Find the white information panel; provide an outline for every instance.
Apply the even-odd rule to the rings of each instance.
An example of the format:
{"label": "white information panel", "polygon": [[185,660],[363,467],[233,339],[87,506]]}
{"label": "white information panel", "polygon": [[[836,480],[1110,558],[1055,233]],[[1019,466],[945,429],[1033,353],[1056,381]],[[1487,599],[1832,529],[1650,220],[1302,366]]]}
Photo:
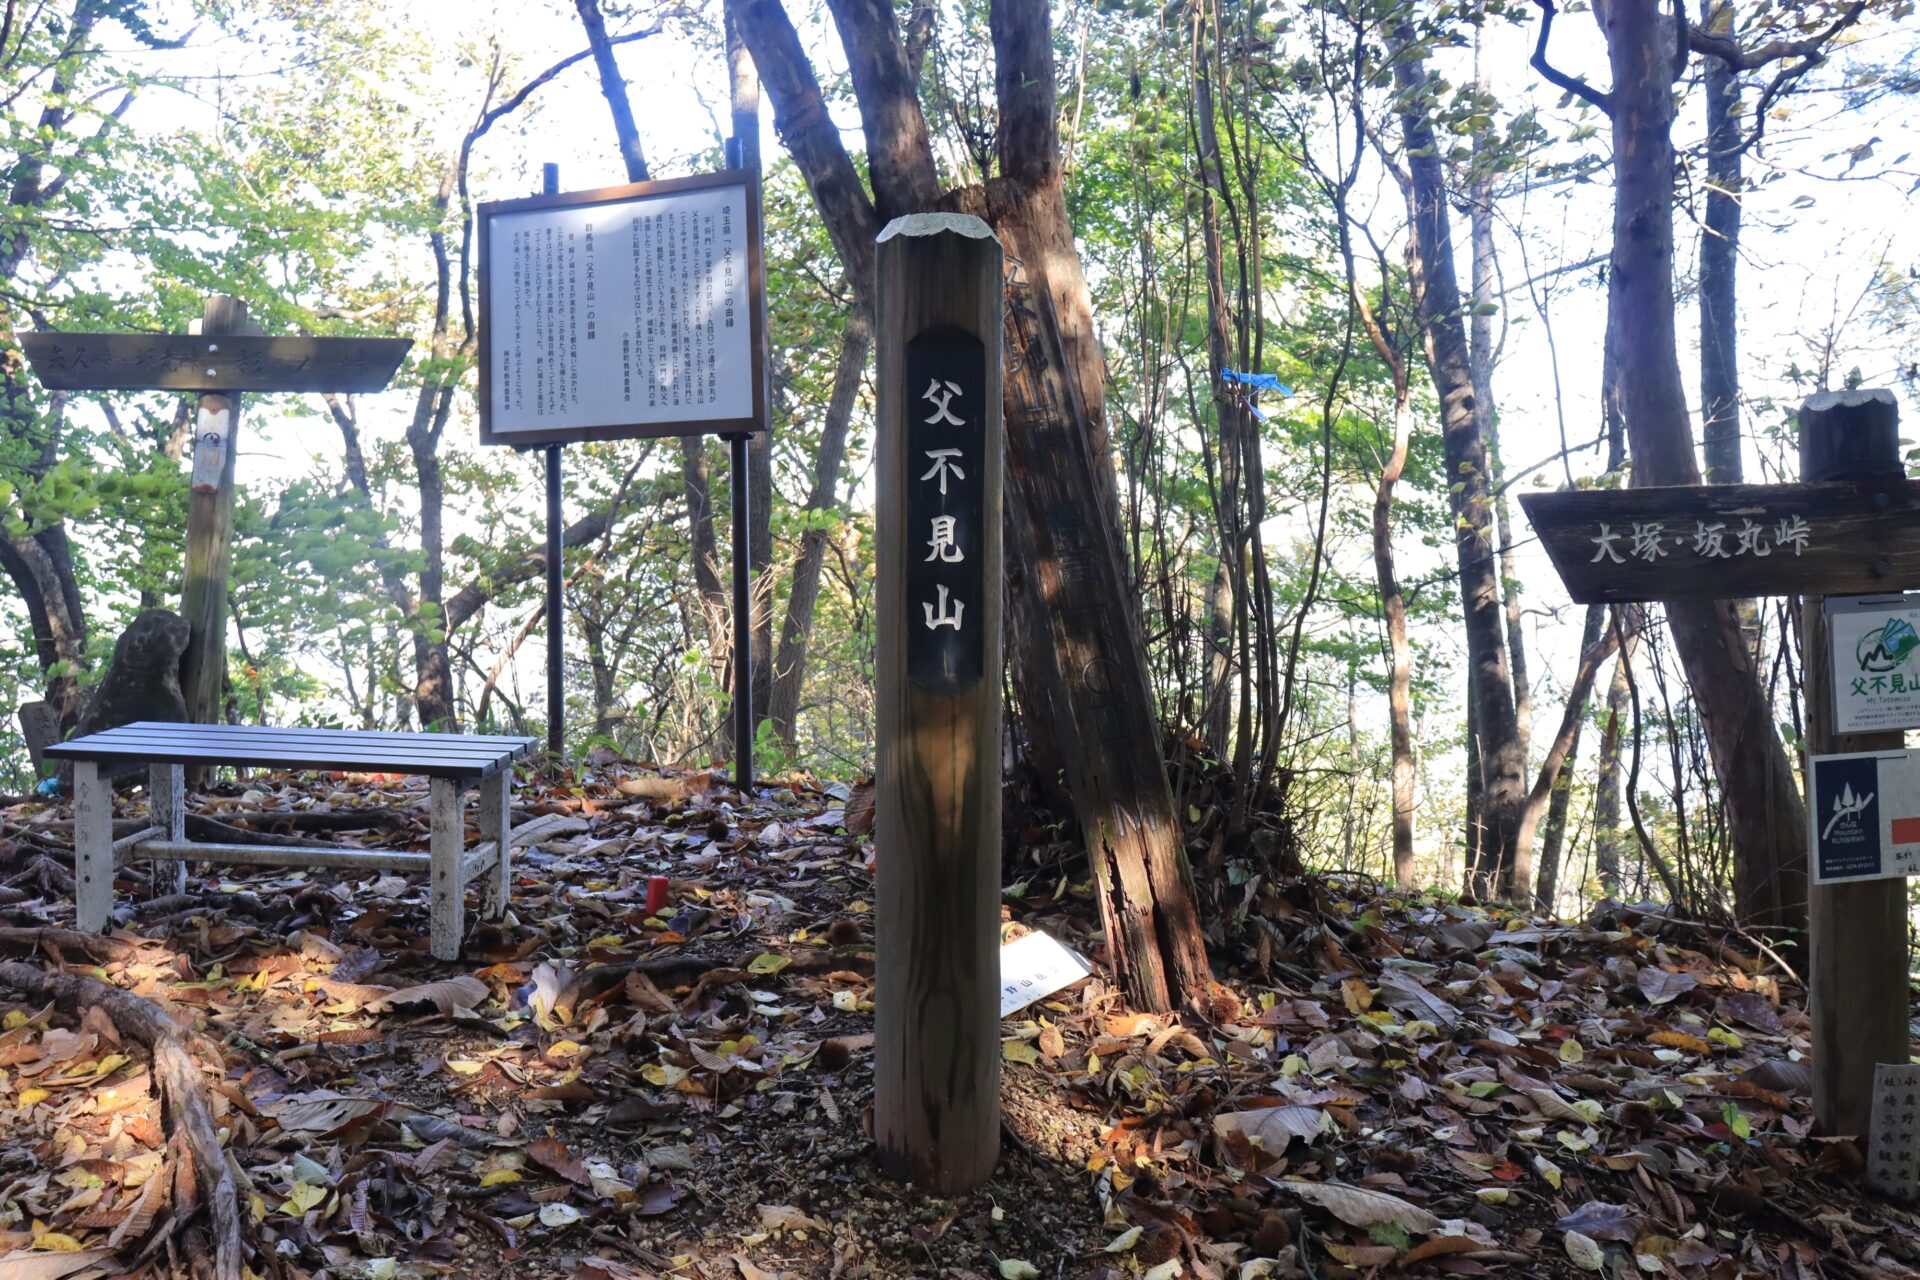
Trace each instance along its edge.
{"label": "white information panel", "polygon": [[718,174],[481,205],[481,434],[483,443],[527,444],[624,437],[740,432],[760,429],[764,418],[764,370],[757,193],[748,172]]}
{"label": "white information panel", "polygon": [[1879,597],[1828,597],[1824,602],[1829,624],[1835,733],[1875,732],[1920,727],[1920,593]]}

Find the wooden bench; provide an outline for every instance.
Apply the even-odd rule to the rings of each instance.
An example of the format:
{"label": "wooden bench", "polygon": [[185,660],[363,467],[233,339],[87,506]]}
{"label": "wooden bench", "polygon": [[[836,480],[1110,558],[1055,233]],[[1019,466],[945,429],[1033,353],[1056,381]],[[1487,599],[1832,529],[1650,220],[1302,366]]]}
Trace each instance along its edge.
{"label": "wooden bench", "polygon": [[[115,868],[139,860],[174,863],[166,888],[183,891],[187,861],[421,872],[431,875],[431,953],[440,960],[457,960],[464,929],[464,889],[477,876],[490,872],[485,911],[495,919],[504,914],[509,902],[512,846],[510,807],[513,762],[533,750],[534,738],[139,722],[48,747],[47,756],[74,761],[77,928],[98,933],[110,926]],[[276,847],[186,841],[183,768],[190,765],[382,772],[426,776],[430,781],[430,852]],[[150,825],[118,840],[113,838],[111,777],[131,765],[148,767]],[[479,792],[480,844],[465,848],[462,796],[471,789]]]}

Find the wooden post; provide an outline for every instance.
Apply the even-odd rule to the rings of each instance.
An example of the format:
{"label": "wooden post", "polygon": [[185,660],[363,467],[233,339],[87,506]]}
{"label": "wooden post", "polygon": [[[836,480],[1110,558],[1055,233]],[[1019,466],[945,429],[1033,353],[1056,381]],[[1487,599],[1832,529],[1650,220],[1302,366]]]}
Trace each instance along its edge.
{"label": "wooden post", "polygon": [[74,763],[74,823],[76,928],[86,932],[105,932],[111,924],[115,870],[112,828],[113,794],[109,769],[94,761],[81,760]]}
{"label": "wooden post", "polygon": [[[1807,983],[1812,1019],[1812,1067],[1815,1122],[1824,1134],[1855,1134],[1867,1141],[1876,1063],[1907,1063],[1910,1054],[1907,913],[1908,883],[1904,878],[1810,885],[1810,951]],[[1898,436],[1898,406],[1888,390],[1821,393],[1806,400],[1799,414],[1802,481],[1904,479]],[[1835,731],[1828,625],[1819,598],[1806,597],[1802,604],[1805,669],[1804,687],[1807,747],[1814,755],[1904,748],[1904,732],[1840,734]]]}
{"label": "wooden post", "polygon": [[1002,644],[1002,253],[993,232],[975,216],[921,213],[892,221],[877,242],[878,325],[876,483],[877,580],[876,1071],[874,1130],[882,1168],[936,1195],[954,1195],[976,1188],[994,1171],[999,1143],[998,931],[1000,887],[1000,757]]}
{"label": "wooden post", "polygon": [[[185,838],[184,766],[178,764],[150,764],[148,773],[149,822],[160,834],[159,838],[172,842],[182,842]],[[154,896],[183,893],[186,887],[186,862],[159,863],[152,871]]]}
{"label": "wooden post", "polygon": [[430,805],[430,951],[436,960],[458,961],[464,932],[464,823],[462,782],[434,776],[429,783]]}
{"label": "wooden post", "polygon": [[[222,720],[237,431],[241,397],[237,392],[210,391],[199,396],[192,460],[182,611],[192,633],[182,661],[181,683],[190,722],[214,725]],[[206,300],[200,334],[208,356],[219,357],[219,338],[242,333],[246,325],[247,306],[235,297],[215,296]]]}

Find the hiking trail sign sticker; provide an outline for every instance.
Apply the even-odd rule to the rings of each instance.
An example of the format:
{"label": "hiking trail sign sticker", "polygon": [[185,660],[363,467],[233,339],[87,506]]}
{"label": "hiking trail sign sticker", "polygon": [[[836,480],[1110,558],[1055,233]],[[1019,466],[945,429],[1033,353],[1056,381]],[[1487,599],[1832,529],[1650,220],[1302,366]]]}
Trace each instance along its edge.
{"label": "hiking trail sign sticker", "polygon": [[1810,876],[1815,884],[1920,876],[1920,751],[1885,751],[1813,756],[1809,818]]}
{"label": "hiking trail sign sticker", "polygon": [[1824,603],[1830,629],[1835,733],[1878,732],[1920,727],[1920,593],[1874,597],[1828,597]]}

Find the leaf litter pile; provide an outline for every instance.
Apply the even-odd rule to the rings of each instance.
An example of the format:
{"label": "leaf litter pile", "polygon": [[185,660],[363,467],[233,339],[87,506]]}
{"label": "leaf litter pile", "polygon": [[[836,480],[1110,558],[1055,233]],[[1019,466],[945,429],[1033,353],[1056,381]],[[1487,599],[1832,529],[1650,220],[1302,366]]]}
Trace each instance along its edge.
{"label": "leaf litter pile", "polygon": [[[0,818],[0,979],[0,1280],[133,1276],[258,1277],[881,1278],[1511,1276],[1920,1276],[1915,1215],[1863,1193],[1858,1146],[1809,1134],[1806,1016],[1798,983],[1742,940],[1640,907],[1568,925],[1340,880],[1251,881],[1232,939],[1215,924],[1220,987],[1204,1016],[1134,1012],[1097,975],[1004,1021],[1004,1156],[990,1184],[964,1200],[932,1200],[881,1178],[872,1161],[871,793],[795,782],[746,800],[702,774],[662,777],[609,767],[579,783],[521,785],[515,822],[544,824],[517,860],[511,917],[473,925],[459,964],[429,958],[424,877],[223,866],[163,898],[145,891],[143,865],[121,871],[117,930],[103,940],[71,932],[70,813],[55,805],[18,805]],[[195,838],[422,847],[425,796],[400,778],[312,775],[221,787],[194,802]],[[1008,894],[1006,937],[1039,928],[1091,957],[1101,954],[1090,886],[1068,878]],[[667,906],[648,913],[649,876],[671,877]],[[121,801],[128,830],[141,825],[138,793]]]}

